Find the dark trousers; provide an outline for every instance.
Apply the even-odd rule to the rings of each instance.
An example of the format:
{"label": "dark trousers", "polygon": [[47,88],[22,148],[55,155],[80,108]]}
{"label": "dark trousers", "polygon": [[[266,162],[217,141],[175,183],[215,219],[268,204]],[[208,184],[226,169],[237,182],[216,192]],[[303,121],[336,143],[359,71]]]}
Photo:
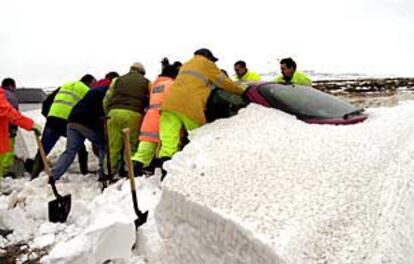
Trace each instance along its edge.
{"label": "dark trousers", "polygon": [[104,142],[103,137],[101,131],[95,131],[80,124],[76,123],[69,123],[67,127],[67,134],[66,149],[60,156],[57,163],[54,166],[52,170],[52,175],[54,180],[58,180],[67,170],[72,163],[75,157],[77,152],[83,147],[85,139],[89,140],[96,146],[98,150],[99,166],[99,174],[102,175],[103,164],[104,154]]}
{"label": "dark trousers", "polygon": [[[67,124],[66,120],[60,118],[52,117],[48,117],[43,133],[41,141],[46,155],[48,155],[55,145],[61,136],[66,137],[67,133]],[[82,174],[87,174],[88,170],[87,164],[88,154],[84,145],[82,145],[78,152],[78,156],[80,168]],[[43,161],[42,163],[41,159],[39,151],[38,151],[34,160],[32,172],[32,179],[37,177],[44,168]]]}

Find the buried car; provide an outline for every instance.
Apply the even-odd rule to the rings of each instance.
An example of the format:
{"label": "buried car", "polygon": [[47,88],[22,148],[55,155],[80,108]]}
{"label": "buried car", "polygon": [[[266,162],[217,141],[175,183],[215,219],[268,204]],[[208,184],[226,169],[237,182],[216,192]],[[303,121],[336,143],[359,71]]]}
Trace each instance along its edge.
{"label": "buried car", "polygon": [[275,108],[290,114],[294,115],[299,119],[307,123],[316,124],[324,124],[345,125],[358,123],[364,121],[368,116],[363,113],[364,109],[359,108],[339,98],[310,87],[297,85],[288,85],[271,82],[261,82],[250,85],[245,92],[243,96],[238,96],[217,88],[213,90],[208,101],[206,115],[209,122],[219,118],[229,117],[235,115],[239,109],[244,107],[251,103],[256,103],[268,107]]}

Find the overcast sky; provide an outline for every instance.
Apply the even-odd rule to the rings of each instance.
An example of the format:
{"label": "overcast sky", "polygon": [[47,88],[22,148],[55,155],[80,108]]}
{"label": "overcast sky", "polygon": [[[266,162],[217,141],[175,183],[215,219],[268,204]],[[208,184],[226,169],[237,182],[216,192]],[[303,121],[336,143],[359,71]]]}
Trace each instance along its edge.
{"label": "overcast sky", "polygon": [[278,1],[273,0],[237,1],[213,0],[206,1],[162,0],[139,1],[135,0],[0,0],[0,79],[11,76],[17,80],[19,86],[56,86],[71,80],[78,79],[85,73],[91,73],[100,79],[107,72],[113,70],[123,74],[135,60],[143,62],[150,78],[154,78],[160,69],[159,61],[166,55],[172,60],[187,61],[198,47],[209,47],[219,59],[217,65],[233,74],[233,63],[240,59],[245,60],[251,70],[263,73],[278,70],[278,60],[289,55],[297,61],[299,70],[314,70],[318,72],[414,75],[414,0],[300,0]]}

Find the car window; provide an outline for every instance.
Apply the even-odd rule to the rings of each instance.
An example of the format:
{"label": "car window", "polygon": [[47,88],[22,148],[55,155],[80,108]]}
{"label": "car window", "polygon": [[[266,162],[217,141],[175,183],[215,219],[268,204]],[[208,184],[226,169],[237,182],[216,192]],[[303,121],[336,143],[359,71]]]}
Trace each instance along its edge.
{"label": "car window", "polygon": [[265,84],[259,88],[259,92],[270,102],[272,106],[283,110],[301,117],[328,118],[341,118],[346,114],[358,110],[355,106],[334,96],[325,93],[309,87],[287,85],[275,84]]}

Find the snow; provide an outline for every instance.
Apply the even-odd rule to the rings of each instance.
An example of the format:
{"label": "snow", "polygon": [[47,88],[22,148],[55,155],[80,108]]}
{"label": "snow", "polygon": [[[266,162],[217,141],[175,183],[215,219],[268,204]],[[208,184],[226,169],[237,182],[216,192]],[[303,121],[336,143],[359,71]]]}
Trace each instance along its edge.
{"label": "snow", "polygon": [[[382,261],[396,263],[408,263],[414,258],[413,215],[410,211],[413,197],[414,145],[414,104],[410,102],[393,108],[381,108],[368,110],[370,117],[366,122],[352,126],[308,125],[286,114],[254,105],[243,110],[234,118],[213,123],[196,131],[191,143],[167,165],[169,174],[163,186],[163,193],[155,215],[162,239],[169,251],[176,252],[169,262],[178,263],[184,258],[188,263],[217,263],[221,257],[231,255],[233,259],[226,259],[225,263],[277,263],[278,259],[285,263],[377,263]],[[230,233],[243,237],[232,245],[228,239]],[[270,251],[262,250],[263,243]],[[196,253],[205,248],[203,255]]]}
{"label": "snow", "polygon": [[[95,174],[84,176],[76,173],[76,163],[57,185],[60,194],[72,194],[72,210],[66,223],[58,224],[47,222],[47,203],[55,198],[44,174],[30,183],[26,178],[13,180],[4,178],[3,188],[11,195],[0,195],[0,227],[15,230],[6,239],[0,238],[0,247],[26,240],[32,248],[48,248],[49,254],[42,259],[42,263],[102,263],[110,258],[113,263],[377,263],[410,263],[414,258],[414,196],[413,192],[414,150],[414,102],[408,101],[391,108],[368,108],[369,117],[364,123],[348,126],[309,125],[281,112],[253,105],[243,110],[235,117],[208,124],[191,134],[191,143],[166,164],[168,173],[161,190],[159,170],[154,178],[136,178],[139,206],[142,211],[149,211],[148,222],[135,232],[133,206],[128,182],[123,178],[101,193]],[[24,143],[18,152],[24,157],[32,157],[36,149],[32,133],[21,133]],[[65,147],[63,139],[49,156],[53,162]],[[26,112],[41,122],[39,111]],[[91,166],[97,166],[94,159]],[[131,249],[136,242],[137,248]]]}

